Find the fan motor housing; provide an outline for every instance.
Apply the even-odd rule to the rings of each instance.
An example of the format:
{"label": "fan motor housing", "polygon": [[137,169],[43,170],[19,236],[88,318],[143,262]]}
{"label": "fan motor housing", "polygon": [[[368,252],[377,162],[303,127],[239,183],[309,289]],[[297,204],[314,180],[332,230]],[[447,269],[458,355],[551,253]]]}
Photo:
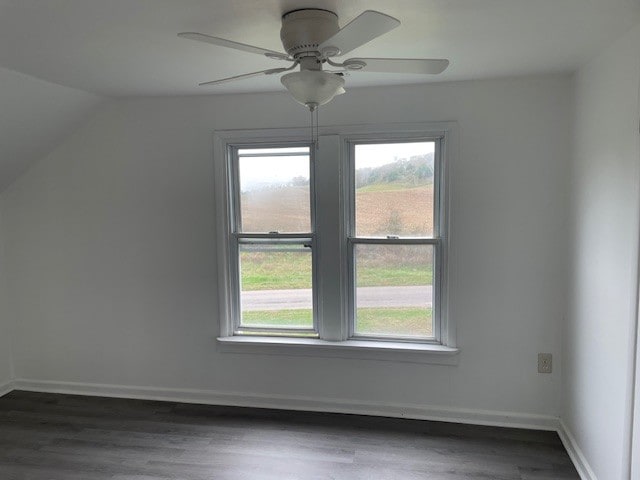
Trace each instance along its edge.
{"label": "fan motor housing", "polygon": [[318,9],[303,9],[291,11],[283,15],[280,36],[285,50],[293,57],[308,53],[319,53],[319,45],[325,40],[329,38],[339,31],[338,17],[334,12]]}

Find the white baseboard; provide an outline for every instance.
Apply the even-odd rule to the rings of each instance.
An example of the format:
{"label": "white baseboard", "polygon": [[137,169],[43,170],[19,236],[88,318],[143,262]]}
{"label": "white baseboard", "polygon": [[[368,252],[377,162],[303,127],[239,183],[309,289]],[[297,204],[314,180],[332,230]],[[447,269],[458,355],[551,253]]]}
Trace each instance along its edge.
{"label": "white baseboard", "polygon": [[598,480],[572,435],[563,422],[555,416],[520,413],[409,404],[392,404],[376,402],[361,402],[351,400],[294,396],[263,395],[221,392],[209,390],[162,388],[38,380],[18,379],[0,386],[0,396],[14,390],[152,400],[202,404],[322,412],[353,414],[437,421],[503,427],[553,431],[557,431],[582,480]]}
{"label": "white baseboard", "polygon": [[577,443],[576,439],[563,421],[559,418],[559,424],[558,433],[562,442],[578,472],[582,480],[598,480],[595,474],[589,464],[585,456]]}
{"label": "white baseboard", "polygon": [[1,397],[9,393],[14,390],[13,381],[11,381],[4,383],[0,384],[0,397]]}
{"label": "white baseboard", "polygon": [[425,406],[414,404],[391,404],[376,402],[365,402],[328,398],[316,398],[296,396],[263,395],[221,392],[206,390],[144,387],[18,379],[13,382],[13,388],[17,390],[113,397],[171,401],[189,403],[307,411],[340,413],[392,417],[517,428],[554,431],[558,430],[558,419],[553,416],[435,406]]}

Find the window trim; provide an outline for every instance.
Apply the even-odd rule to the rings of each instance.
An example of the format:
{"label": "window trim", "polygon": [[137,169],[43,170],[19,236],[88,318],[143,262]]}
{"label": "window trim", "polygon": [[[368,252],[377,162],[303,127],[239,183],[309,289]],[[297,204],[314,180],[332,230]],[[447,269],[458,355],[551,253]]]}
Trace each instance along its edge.
{"label": "window trim", "polygon": [[[249,130],[218,130],[213,133],[214,159],[214,196],[216,216],[215,228],[218,289],[217,294],[219,319],[217,337],[220,351],[315,356],[332,356],[337,349],[342,352],[349,351],[349,358],[371,358],[394,361],[416,361],[420,363],[457,364],[457,352],[454,321],[449,315],[449,228],[450,166],[456,163],[459,147],[457,122],[430,122],[426,123],[408,123],[319,127],[320,147],[318,158],[312,159],[312,166],[322,159],[323,145],[333,143],[332,148],[338,148],[342,159],[349,142],[367,139],[376,142],[390,140],[394,141],[441,138],[439,191],[434,200],[438,205],[437,214],[441,216],[441,265],[434,265],[434,277],[440,268],[440,318],[441,325],[439,342],[410,341],[403,345],[396,339],[386,341],[349,338],[347,324],[339,319],[332,326],[322,321],[318,326],[321,339],[266,337],[234,337],[233,320],[231,262],[228,241],[232,226],[229,210],[230,175],[227,151],[229,145],[243,145],[255,148],[256,144],[281,146],[282,143],[309,143],[309,130],[305,128],[288,128]],[[342,239],[347,238],[345,220],[349,207],[344,188],[350,188],[345,162],[341,161],[339,173],[341,190],[339,231]],[[342,311],[343,319],[349,313],[344,286],[348,285],[347,272],[343,268],[338,286],[342,293],[338,299],[339,305],[329,305]],[[323,311],[322,280],[314,258],[314,277],[317,299],[316,315],[321,316]],[[346,260],[346,242],[342,241],[339,255],[342,260]],[[323,242],[315,242],[313,258],[322,254],[314,254]],[[315,239],[324,233],[318,228]],[[311,175],[317,175],[316,170],[313,166]],[[443,355],[450,359],[442,362]]]}

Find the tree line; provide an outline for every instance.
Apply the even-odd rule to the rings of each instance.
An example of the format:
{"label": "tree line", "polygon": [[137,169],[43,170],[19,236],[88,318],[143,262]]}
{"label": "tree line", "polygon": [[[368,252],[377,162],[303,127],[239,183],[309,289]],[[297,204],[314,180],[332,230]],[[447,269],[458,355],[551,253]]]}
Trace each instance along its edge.
{"label": "tree line", "polygon": [[434,173],[434,156],[432,152],[424,155],[414,156],[408,159],[397,159],[392,163],[386,164],[379,167],[369,167],[356,170],[356,188],[359,188],[374,184],[387,183],[421,184],[433,179]]}

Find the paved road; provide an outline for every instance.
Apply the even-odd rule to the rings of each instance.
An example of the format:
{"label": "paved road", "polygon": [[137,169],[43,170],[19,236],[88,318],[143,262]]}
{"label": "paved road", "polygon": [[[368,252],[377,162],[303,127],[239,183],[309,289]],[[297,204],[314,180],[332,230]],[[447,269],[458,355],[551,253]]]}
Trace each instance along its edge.
{"label": "paved road", "polygon": [[[357,290],[358,306],[363,307],[406,307],[419,306],[432,307],[432,290],[430,286],[401,286],[399,287],[362,287]],[[312,307],[312,300],[311,289],[296,289],[292,290],[265,290],[244,292],[242,296],[244,311],[254,310],[308,309]]]}

